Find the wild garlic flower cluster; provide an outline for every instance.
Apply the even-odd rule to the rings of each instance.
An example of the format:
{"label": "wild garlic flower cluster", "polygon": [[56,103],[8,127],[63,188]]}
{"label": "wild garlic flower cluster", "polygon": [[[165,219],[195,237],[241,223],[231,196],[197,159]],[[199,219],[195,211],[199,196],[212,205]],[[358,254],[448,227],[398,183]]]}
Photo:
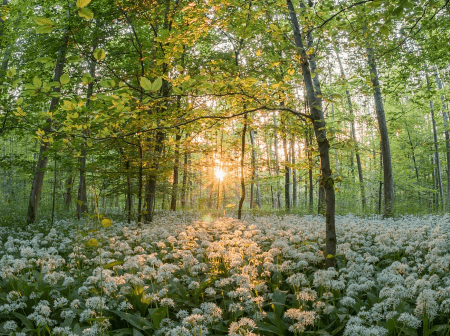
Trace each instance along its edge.
{"label": "wild garlic flower cluster", "polygon": [[417,329],[447,324],[450,311],[450,218],[445,216],[407,217],[395,220],[363,219],[351,216],[338,217],[336,223],[338,239],[337,268],[324,269],[325,231],[324,219],[320,217],[276,216],[247,216],[244,221],[228,218],[213,219],[193,213],[165,212],[157,215],[155,223],[140,226],[115,223],[107,229],[90,222],[82,226],[63,219],[50,228],[47,223],[36,224],[23,231],[1,228],[0,245],[0,334],[15,335],[37,335],[45,332],[57,335],[101,335],[113,330],[123,330],[124,334],[187,335],[298,335],[314,331],[322,334],[365,335],[410,334]]}

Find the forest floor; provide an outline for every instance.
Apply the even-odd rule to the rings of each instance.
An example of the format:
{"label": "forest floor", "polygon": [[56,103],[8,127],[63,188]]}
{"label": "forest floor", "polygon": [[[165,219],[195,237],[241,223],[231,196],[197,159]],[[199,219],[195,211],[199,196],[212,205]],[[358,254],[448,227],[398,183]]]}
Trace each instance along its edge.
{"label": "forest floor", "polygon": [[52,228],[45,221],[22,229],[0,226],[0,335],[281,335],[450,335],[450,216],[404,217],[396,220],[364,219],[352,216],[337,217],[338,251],[338,269],[323,269],[325,225],[323,218],[308,216],[248,216],[242,221],[231,218],[216,218],[181,212],[157,213],[155,222],[150,225],[129,225],[108,220],[89,222],[58,220]]}

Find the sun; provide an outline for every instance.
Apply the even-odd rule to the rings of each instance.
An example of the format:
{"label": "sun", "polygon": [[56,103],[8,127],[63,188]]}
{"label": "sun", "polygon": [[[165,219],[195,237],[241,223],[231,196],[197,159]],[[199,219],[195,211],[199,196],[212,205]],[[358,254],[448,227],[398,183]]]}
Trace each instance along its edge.
{"label": "sun", "polygon": [[216,178],[219,178],[217,179],[222,180],[224,178],[226,174],[221,168],[217,168],[216,170],[215,168],[215,174]]}

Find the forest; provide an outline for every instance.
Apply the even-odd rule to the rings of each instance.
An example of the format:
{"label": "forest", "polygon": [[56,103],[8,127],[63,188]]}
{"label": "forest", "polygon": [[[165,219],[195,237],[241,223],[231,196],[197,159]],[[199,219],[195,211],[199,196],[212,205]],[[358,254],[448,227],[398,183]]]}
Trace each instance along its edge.
{"label": "forest", "polygon": [[2,0],[0,23],[0,335],[196,335],[375,335],[450,335],[450,132],[449,120],[450,50],[450,0]]}

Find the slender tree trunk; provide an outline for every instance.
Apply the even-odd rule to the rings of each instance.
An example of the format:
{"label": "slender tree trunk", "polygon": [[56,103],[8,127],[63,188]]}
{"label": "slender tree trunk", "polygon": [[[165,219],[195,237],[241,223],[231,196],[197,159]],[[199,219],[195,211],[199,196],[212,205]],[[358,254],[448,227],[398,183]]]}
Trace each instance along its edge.
{"label": "slender tree trunk", "polygon": [[144,184],[143,177],[144,179],[143,172],[143,145],[142,138],[140,135],[138,138],[138,149],[139,157],[138,178],[138,205],[137,212],[138,216],[137,218],[137,222],[140,223],[142,222],[143,212],[142,208],[143,204],[143,192]]}
{"label": "slender tree trunk", "polygon": [[[435,152],[434,154],[435,158],[436,170],[436,181],[437,189],[439,193],[440,199],[442,203],[442,208],[444,212],[446,208],[445,204],[443,187],[441,169],[439,149],[438,143],[436,121],[434,111],[433,101],[434,100],[430,99],[429,104],[430,104],[430,108],[432,123],[433,136]],[[427,85],[428,91],[431,91],[429,78],[426,63],[425,66],[425,74]],[[439,202],[437,202],[437,206],[439,209]]]}
{"label": "slender tree trunk", "polygon": [[[447,171],[447,191],[445,204],[447,209],[450,201],[450,138],[448,126],[448,116],[447,112],[448,108],[447,104],[445,103],[445,99],[444,95],[441,95],[442,111],[444,126],[444,131],[446,146]],[[443,86],[441,81],[438,75],[436,68],[435,67],[434,73],[438,90],[442,90]]]}
{"label": "slender tree trunk", "polygon": [[54,223],[55,211],[55,205],[56,195],[57,177],[57,161],[56,156],[55,154],[54,161],[54,176],[53,183],[52,202],[52,207],[51,222],[52,227]]}
{"label": "slender tree trunk", "polygon": [[178,179],[179,159],[179,155],[180,145],[179,143],[181,139],[181,133],[177,133],[175,137],[175,151],[174,155],[175,157],[174,161],[173,176],[172,190],[171,201],[170,210],[175,211],[176,211],[177,200],[178,188]]}
{"label": "slender tree trunk", "polygon": [[321,107],[321,99],[318,95],[319,90],[315,91],[311,75],[311,71],[308,60],[308,56],[304,47],[297,18],[294,7],[291,0],[286,0],[294,33],[294,40],[299,52],[303,78],[306,89],[314,131],[319,150],[321,171],[321,183],[325,189],[326,201],[326,247],[325,256],[326,254],[325,267],[336,267],[336,260],[334,256],[336,255],[335,209],[335,193],[331,171],[329,156],[329,143],[326,134],[324,116]]}
{"label": "slender tree trunk", "polygon": [[[259,189],[258,176],[257,157],[255,139],[255,132],[251,129],[249,133],[251,142],[252,150],[252,183],[251,187],[252,189],[251,194],[252,200],[251,202],[253,207],[256,203],[256,206],[260,208],[261,207],[260,200]],[[254,190],[255,182],[256,180],[256,196]]]}
{"label": "slender tree trunk", "polygon": [[244,123],[242,132],[241,143],[241,153],[240,172],[241,194],[240,201],[239,199],[238,215],[238,219],[241,219],[242,215],[242,209],[245,198],[245,183],[244,170],[245,148],[245,139],[247,127],[247,115],[245,115],[244,118]]}
{"label": "slender tree trunk", "polygon": [[82,145],[81,155],[79,158],[79,183],[77,197],[77,219],[81,219],[84,214],[88,211],[87,201],[86,184],[86,160],[87,158],[86,145],[84,142]]}
{"label": "slender tree trunk", "polygon": [[265,140],[267,151],[267,161],[268,171],[270,183],[271,197],[271,202],[273,210],[275,207],[276,209],[276,203],[275,196],[273,191],[272,180],[272,175],[271,162],[272,158],[271,147],[271,143],[268,139],[266,135],[265,136]]}
{"label": "slender tree trunk", "polygon": [[70,211],[70,209],[72,201],[72,197],[73,179],[73,174],[71,170],[68,171],[69,175],[66,180],[65,185],[64,202],[66,211]]}
{"label": "slender tree trunk", "polygon": [[407,124],[405,120],[405,127],[407,132],[409,145],[411,150],[413,163],[416,177],[417,183],[419,183],[419,174],[417,165],[416,160],[414,148],[411,137],[409,129]]}
{"label": "slender tree trunk", "polygon": [[277,185],[277,190],[276,194],[277,202],[277,208],[280,209],[281,207],[281,190],[279,176],[280,170],[279,165],[278,144],[277,122],[276,116],[277,115],[273,115],[274,129],[274,148],[276,165],[275,170]]}
{"label": "slender tree trunk", "polygon": [[290,209],[290,171],[288,153],[287,138],[286,131],[284,128],[283,137],[284,161],[285,177],[285,207],[285,208],[288,212]]}
{"label": "slender tree trunk", "polygon": [[[27,217],[27,222],[28,224],[36,222],[38,211],[38,206],[41,194],[45,172],[48,160],[48,156],[47,152],[50,146],[50,142],[43,138],[40,143],[40,148],[39,155],[35,170],[30,196]],[[65,29],[63,41],[58,53],[58,56],[54,72],[54,81],[58,83],[63,72],[63,71],[69,38],[68,30]],[[53,120],[48,118],[43,129],[46,135],[51,133]],[[53,111],[59,103],[59,97],[53,97],[50,104],[49,111]],[[60,86],[55,86],[52,92],[60,92]]]}
{"label": "slender tree trunk", "polygon": [[297,171],[295,168],[296,161],[295,156],[295,138],[293,135],[290,142],[291,155],[292,173],[292,207],[295,208],[297,207]]}
{"label": "slender tree trunk", "polygon": [[153,222],[153,215],[155,207],[156,197],[156,192],[157,180],[162,152],[164,147],[165,133],[160,131],[156,132],[153,154],[153,159],[150,174],[149,172],[146,188],[145,203],[146,201],[147,207],[145,213],[144,220],[147,222]]}
{"label": "slender tree trunk", "polygon": [[306,198],[309,194],[309,206],[308,204],[309,212],[312,213],[313,211],[313,202],[314,198],[313,189],[313,173],[312,175],[313,167],[313,162],[311,144],[312,141],[310,129],[308,128],[306,131],[306,138],[305,136],[306,147],[308,162],[308,175],[309,187],[309,191],[308,195],[307,192],[308,185],[305,179],[305,196]]}
{"label": "slender tree trunk", "polygon": [[367,48],[368,62],[370,70],[371,81],[374,89],[374,98],[377,117],[381,141],[381,149],[383,164],[384,200],[384,217],[394,217],[394,192],[392,168],[389,138],[385,114],[384,108],[376,64],[373,53],[373,48]]}
{"label": "slender tree trunk", "polygon": [[[188,173],[188,154],[185,148],[184,158],[183,173],[182,183],[181,198],[181,207],[184,209],[186,206],[187,183]],[[188,136],[189,135],[186,135],[186,139]],[[211,194],[212,196],[212,191]]]}
{"label": "slender tree trunk", "polygon": [[[359,151],[359,144],[356,135],[355,123],[354,118],[355,118],[353,110],[353,106],[350,93],[348,89],[346,89],[346,95],[349,113],[351,121],[351,135],[353,140],[355,144],[356,158],[360,188],[362,209],[364,213],[366,206],[366,200],[364,183],[362,166]],[[345,74],[341,59],[339,53],[338,47],[335,47],[335,51],[339,65],[341,75],[344,80],[345,78]],[[333,116],[334,114],[334,106],[332,106],[333,110]],[[352,159],[352,167],[353,165],[353,157]]]}

